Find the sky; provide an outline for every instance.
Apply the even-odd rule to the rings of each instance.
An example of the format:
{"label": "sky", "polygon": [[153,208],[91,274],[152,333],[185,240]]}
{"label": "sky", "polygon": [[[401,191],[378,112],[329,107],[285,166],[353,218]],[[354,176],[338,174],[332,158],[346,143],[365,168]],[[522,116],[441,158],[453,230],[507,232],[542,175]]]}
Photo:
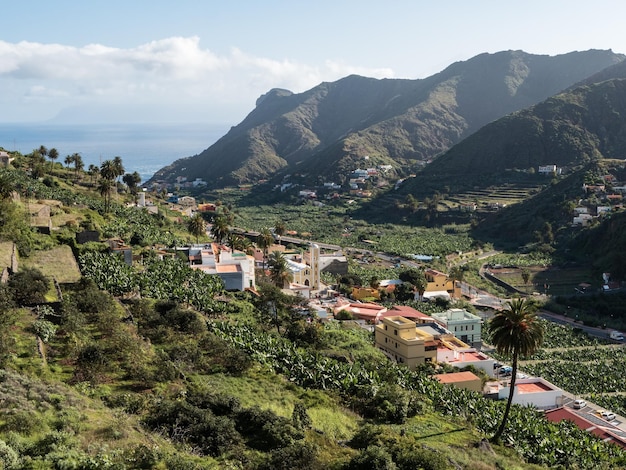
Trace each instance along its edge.
{"label": "sky", "polygon": [[242,0],[236,1],[196,0],[23,0],[3,3],[0,35],[0,122],[106,123],[110,122],[213,123],[236,125],[254,109],[257,98],[273,88],[283,88],[299,94],[323,82],[331,82],[351,74],[380,78],[420,79],[435,74],[454,62],[467,60],[479,54],[511,50],[550,55],[593,49],[607,49],[626,54],[625,1],[529,0],[521,2],[451,0],[443,1],[411,0],[312,0]]}

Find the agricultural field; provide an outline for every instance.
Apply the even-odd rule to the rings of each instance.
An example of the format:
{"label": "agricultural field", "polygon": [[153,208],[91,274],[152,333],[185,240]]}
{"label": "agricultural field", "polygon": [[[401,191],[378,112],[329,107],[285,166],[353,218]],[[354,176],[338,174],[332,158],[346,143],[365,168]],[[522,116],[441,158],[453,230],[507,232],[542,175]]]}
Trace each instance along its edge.
{"label": "agricultural field", "polygon": [[70,247],[66,245],[60,245],[49,250],[33,252],[29,258],[20,259],[20,267],[26,267],[35,268],[41,271],[47,277],[56,279],[60,284],[77,282],[81,279],[81,275],[78,264]]}
{"label": "agricultural field", "polygon": [[[591,270],[583,267],[569,268],[555,268],[548,266],[533,265],[535,266],[522,266],[489,268],[492,275],[514,287],[529,294],[536,292],[553,296],[566,295],[568,296],[575,295],[581,284],[593,284]],[[529,276],[527,284],[524,282],[523,275],[525,268],[528,272]],[[598,281],[595,284],[599,285]]]}
{"label": "agricultural field", "polygon": [[570,393],[587,400],[603,408],[609,409],[618,414],[626,416],[626,382],[623,377],[626,370],[626,350],[624,345],[589,337],[581,331],[571,327],[545,321],[544,346],[535,355],[520,362],[519,366],[522,371],[533,376],[540,376]]}

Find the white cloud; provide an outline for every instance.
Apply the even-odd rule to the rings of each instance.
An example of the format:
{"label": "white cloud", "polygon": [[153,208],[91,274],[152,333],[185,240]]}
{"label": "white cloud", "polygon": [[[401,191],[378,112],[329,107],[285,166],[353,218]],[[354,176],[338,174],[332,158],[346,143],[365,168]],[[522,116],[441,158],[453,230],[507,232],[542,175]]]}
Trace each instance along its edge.
{"label": "white cloud", "polygon": [[[230,106],[236,115],[252,109],[255,99],[272,88],[285,88],[297,93],[304,91],[324,81],[333,81],[353,73],[379,78],[393,76],[393,71],[386,69],[369,69],[330,61],[320,65],[302,63],[291,59],[276,59],[252,56],[237,48],[232,48],[229,54],[221,56],[201,47],[199,37],[171,37],[124,49],[95,44],[78,47],[30,42],[11,43],[0,40],[0,106],[14,115],[32,113],[32,119],[38,119],[47,112],[53,115],[67,107],[103,104],[126,106],[163,104],[164,109],[176,107],[183,112],[186,105],[210,113],[214,106],[222,112]],[[20,110],[18,106],[26,102],[32,105]],[[24,115],[20,118],[28,121],[28,116]],[[35,102],[40,108],[34,108]]]}

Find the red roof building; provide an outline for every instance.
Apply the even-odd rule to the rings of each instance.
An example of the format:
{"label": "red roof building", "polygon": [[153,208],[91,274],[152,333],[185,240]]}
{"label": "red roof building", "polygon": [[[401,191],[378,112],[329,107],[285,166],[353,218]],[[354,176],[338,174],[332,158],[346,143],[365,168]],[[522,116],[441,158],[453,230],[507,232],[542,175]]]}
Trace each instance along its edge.
{"label": "red roof building", "polygon": [[612,425],[603,419],[590,413],[580,411],[576,411],[565,407],[560,407],[545,412],[546,418],[553,422],[559,422],[563,420],[568,420],[572,422],[578,427],[595,435],[606,442],[611,442],[618,445],[623,448],[626,448],[626,432]]}

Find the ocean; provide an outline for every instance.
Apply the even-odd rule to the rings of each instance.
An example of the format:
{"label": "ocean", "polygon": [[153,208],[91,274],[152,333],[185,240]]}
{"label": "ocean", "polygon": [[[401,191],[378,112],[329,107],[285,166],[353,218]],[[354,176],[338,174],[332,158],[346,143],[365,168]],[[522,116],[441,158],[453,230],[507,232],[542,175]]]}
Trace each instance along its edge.
{"label": "ocean", "polygon": [[121,156],[126,173],[138,171],[144,183],[159,169],[179,159],[199,154],[228,132],[230,125],[188,124],[138,124],[68,125],[33,123],[6,124],[0,122],[0,146],[8,151],[18,151],[23,154],[27,154],[43,145],[47,148],[56,148],[60,154],[57,161],[62,163],[67,155],[77,153],[81,155],[86,170],[90,164],[100,166],[101,162]]}

